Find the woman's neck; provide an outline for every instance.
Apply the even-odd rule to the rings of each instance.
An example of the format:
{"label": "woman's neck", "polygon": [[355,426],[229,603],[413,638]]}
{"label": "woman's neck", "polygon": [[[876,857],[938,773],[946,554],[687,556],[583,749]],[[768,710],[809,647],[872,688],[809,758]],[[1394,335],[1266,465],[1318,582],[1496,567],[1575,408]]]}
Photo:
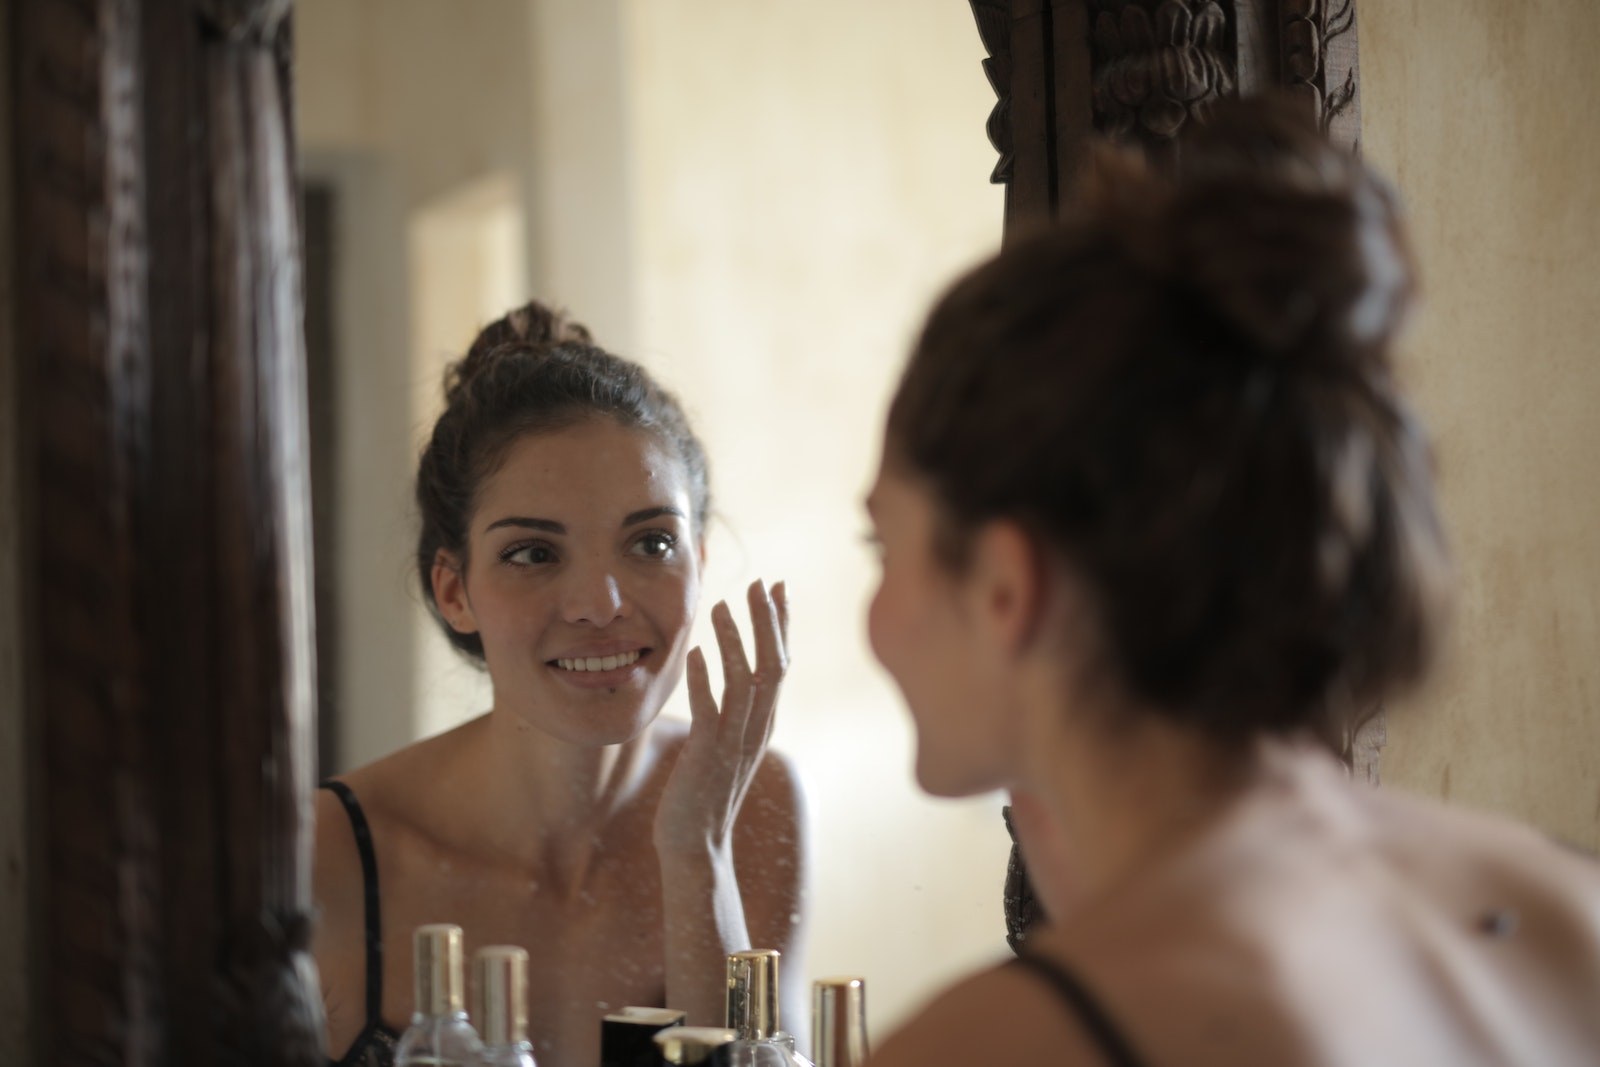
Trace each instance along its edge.
{"label": "woman's neck", "polygon": [[608,821],[624,807],[640,787],[650,740],[649,728],[624,744],[594,747],[569,744],[522,721],[515,713],[497,707],[475,723],[447,773],[460,800],[454,819],[457,840],[462,840],[459,827],[473,826],[472,839],[486,854],[497,855],[562,882],[581,883]]}
{"label": "woman's neck", "polygon": [[1048,914],[1057,920],[1115,892],[1209,824],[1261,777],[1267,752],[1261,745],[1230,748],[1159,718],[1145,709],[1117,708],[1114,727],[1100,708],[1063,708],[1058,699],[1035,714],[1014,804],[1029,825],[1023,839],[1031,863],[1042,867],[1038,888]]}

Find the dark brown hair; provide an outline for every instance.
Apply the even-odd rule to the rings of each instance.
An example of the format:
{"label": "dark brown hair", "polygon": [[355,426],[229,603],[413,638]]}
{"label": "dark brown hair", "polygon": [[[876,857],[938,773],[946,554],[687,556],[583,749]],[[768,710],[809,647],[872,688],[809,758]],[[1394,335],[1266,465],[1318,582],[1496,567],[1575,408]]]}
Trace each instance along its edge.
{"label": "dark brown hair", "polygon": [[1081,572],[1097,601],[1109,664],[1133,696],[1225,740],[1326,725],[1331,704],[1360,708],[1424,673],[1434,652],[1447,580],[1446,551],[1434,508],[1427,443],[1392,382],[1389,349],[1414,293],[1412,262],[1392,192],[1356,159],[1330,145],[1288,102],[1258,100],[1222,108],[1185,149],[1182,176],[1164,179],[1124,154],[1102,153],[1067,224],[1023,240],[960,280],[933,309],[891,405],[888,430],[889,460],[930,487],[942,511],[941,556],[959,568],[973,528],[996,517],[1018,520]]}
{"label": "dark brown hair", "polygon": [[445,407],[421,456],[416,483],[416,500],[421,520],[415,560],[425,600],[453,646],[481,661],[484,651],[479,635],[459,633],[440,616],[430,578],[438,550],[450,551],[464,567],[468,560],[468,533],[479,487],[500,465],[510,444],[527,434],[558,430],[597,416],[656,434],[674,449],[687,472],[695,532],[702,535],[710,505],[708,469],[703,447],[694,434],[679,403],[640,366],[596,347],[587,328],[536,302],[516,309],[480,331],[464,358],[450,365],[445,376]]}

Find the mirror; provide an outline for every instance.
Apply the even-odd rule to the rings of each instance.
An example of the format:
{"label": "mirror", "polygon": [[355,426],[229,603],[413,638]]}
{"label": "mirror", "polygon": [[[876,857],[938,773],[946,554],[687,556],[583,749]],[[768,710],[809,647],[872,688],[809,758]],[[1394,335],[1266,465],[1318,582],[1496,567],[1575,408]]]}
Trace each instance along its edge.
{"label": "mirror", "polygon": [[[985,54],[967,5],[833,0],[754,5],[705,0],[473,0],[301,0],[296,9],[298,131],[306,201],[307,315],[315,476],[323,775],[338,773],[485,711],[487,678],[452,652],[424,611],[410,568],[416,530],[410,495],[417,451],[439,409],[441,372],[482,326],[532,296],[570,310],[605,347],[641,362],[682,399],[710,455],[715,513],[697,642],[713,649],[705,609],[757,577],[787,580],[793,600],[792,659],[773,744],[795,760],[808,798],[812,848],[807,965],[811,975],[866,975],[873,1033],[883,1032],[952,978],[1006,953],[1000,901],[1008,846],[995,797],[936,803],[920,795],[911,774],[912,730],[899,698],[865,646],[864,612],[875,574],[859,502],[872,474],[887,396],[924,310],[956,271],[999,247],[1004,190],[987,182],[996,158],[983,133],[995,97],[979,66]],[[664,714],[687,719],[682,687]]]}

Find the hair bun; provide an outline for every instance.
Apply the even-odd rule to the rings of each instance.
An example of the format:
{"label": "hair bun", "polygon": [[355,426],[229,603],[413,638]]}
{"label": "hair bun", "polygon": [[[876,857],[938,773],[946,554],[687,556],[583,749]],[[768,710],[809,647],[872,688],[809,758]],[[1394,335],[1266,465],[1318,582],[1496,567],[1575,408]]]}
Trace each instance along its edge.
{"label": "hair bun", "polygon": [[1131,191],[1126,181],[1098,180],[1100,209],[1127,215],[1134,197],[1145,199],[1136,255],[1200,299],[1205,308],[1252,342],[1261,356],[1335,366],[1384,360],[1389,344],[1405,321],[1415,288],[1413,263],[1392,190],[1349,153],[1329,143],[1298,104],[1283,98],[1252,98],[1222,107],[1184,143],[1180,176],[1169,184],[1147,176],[1142,191]]}
{"label": "hair bun", "polygon": [[530,301],[483,328],[474,339],[465,356],[451,365],[446,372],[445,389],[447,399],[454,397],[461,389],[493,363],[501,351],[516,348],[547,348],[566,343],[593,344],[593,337],[585,326],[569,317],[564,311],[550,308],[536,301]]}

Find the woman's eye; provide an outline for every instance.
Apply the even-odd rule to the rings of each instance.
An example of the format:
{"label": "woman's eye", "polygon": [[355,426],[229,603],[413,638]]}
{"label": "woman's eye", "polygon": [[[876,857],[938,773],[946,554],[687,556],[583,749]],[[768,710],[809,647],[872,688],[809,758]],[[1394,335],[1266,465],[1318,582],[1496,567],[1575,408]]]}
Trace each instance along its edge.
{"label": "woman's eye", "polygon": [[500,555],[501,562],[523,565],[535,565],[553,562],[556,557],[550,546],[542,543],[513,545]]}
{"label": "woman's eye", "polygon": [[676,544],[676,538],[664,533],[657,532],[644,534],[634,543],[634,551],[638,554],[651,558],[660,559],[669,558]]}

